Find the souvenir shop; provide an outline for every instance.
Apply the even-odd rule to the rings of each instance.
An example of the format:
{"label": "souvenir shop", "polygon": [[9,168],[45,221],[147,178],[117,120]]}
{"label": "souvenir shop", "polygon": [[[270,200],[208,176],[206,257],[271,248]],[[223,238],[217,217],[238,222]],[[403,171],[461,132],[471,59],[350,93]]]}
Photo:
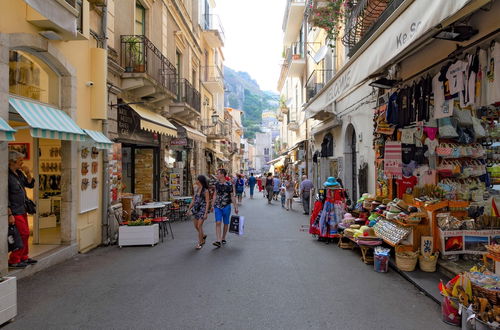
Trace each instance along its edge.
{"label": "souvenir shop", "polygon": [[159,200],[160,196],[160,173],[163,167],[160,158],[160,153],[162,136],[177,136],[177,128],[162,116],[137,104],[131,104],[127,105],[120,105],[118,109],[118,137],[117,142],[121,143],[121,165],[122,177],[121,175],[122,192],[126,194],[131,194],[142,195],[143,201],[154,200]]}

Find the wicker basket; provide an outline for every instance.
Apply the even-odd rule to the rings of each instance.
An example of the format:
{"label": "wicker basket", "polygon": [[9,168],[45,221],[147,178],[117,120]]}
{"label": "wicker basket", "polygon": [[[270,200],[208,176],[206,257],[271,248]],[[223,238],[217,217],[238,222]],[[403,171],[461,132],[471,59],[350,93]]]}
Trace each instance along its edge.
{"label": "wicker basket", "polygon": [[472,285],[472,288],[473,296],[487,298],[491,305],[496,305],[500,303],[500,291],[496,290],[492,290],[481,287],[477,285],[471,281]]}
{"label": "wicker basket", "polygon": [[419,267],[422,271],[427,272],[435,272],[439,254],[439,252],[436,252],[433,259],[429,257],[425,257],[421,255],[419,257]]}
{"label": "wicker basket", "polygon": [[413,252],[409,251],[403,252],[399,252],[398,249],[401,246],[397,246],[399,247],[396,247],[396,266],[397,266],[399,270],[411,272],[409,271],[414,271],[418,260],[419,251]]}

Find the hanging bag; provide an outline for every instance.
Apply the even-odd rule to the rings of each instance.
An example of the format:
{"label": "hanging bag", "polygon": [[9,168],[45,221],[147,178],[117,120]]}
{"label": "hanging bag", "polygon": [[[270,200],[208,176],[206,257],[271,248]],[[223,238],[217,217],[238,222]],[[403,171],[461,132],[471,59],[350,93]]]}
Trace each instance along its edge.
{"label": "hanging bag", "polygon": [[484,127],[483,127],[481,119],[474,117],[472,117],[472,121],[473,125],[474,133],[477,139],[478,138],[483,138],[487,136],[487,133]]}
{"label": "hanging bag", "polygon": [[458,134],[456,129],[457,125],[456,120],[455,118],[447,117],[446,118],[442,118],[438,120],[439,126],[439,137],[442,138],[457,138]]}
{"label": "hanging bag", "polygon": [[451,156],[453,150],[450,144],[444,143],[440,143],[438,147],[437,146],[435,151],[438,156],[442,157],[446,157]]}
{"label": "hanging bag", "polygon": [[473,122],[472,117],[470,110],[464,109],[466,110],[462,110],[456,107],[455,108],[453,114],[453,116],[457,121],[459,125],[466,126],[473,126]]}
{"label": "hanging bag", "polygon": [[17,228],[14,224],[9,224],[8,229],[8,234],[7,238],[8,244],[8,251],[10,252],[24,248],[23,247],[23,243],[21,237]]}

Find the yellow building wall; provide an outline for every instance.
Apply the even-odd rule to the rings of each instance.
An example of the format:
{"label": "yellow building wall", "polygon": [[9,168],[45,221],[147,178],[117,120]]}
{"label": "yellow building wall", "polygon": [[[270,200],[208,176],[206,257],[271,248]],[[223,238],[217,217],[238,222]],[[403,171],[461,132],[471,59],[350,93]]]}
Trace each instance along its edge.
{"label": "yellow building wall", "polygon": [[[76,69],[77,83],[76,99],[77,103],[77,112],[75,120],[78,125],[82,128],[101,131],[101,122],[96,120],[92,120],[90,116],[91,98],[91,89],[84,84],[91,80],[90,73],[90,49],[95,46],[95,42],[87,40],[77,41],[49,41],[50,45],[58,50],[72,67]],[[0,19],[0,31],[3,33],[28,33],[38,35],[40,29],[26,21],[27,4],[21,0],[2,1],[2,9],[10,15],[2,15],[2,19]],[[102,215],[101,204],[98,209],[83,214],[79,214],[77,220],[77,238],[81,229],[87,229],[91,226],[94,234],[91,238],[84,241],[78,239],[79,251],[85,251],[99,245],[101,241],[101,213]],[[102,184],[102,157],[101,155],[99,170],[100,183]],[[78,200],[78,196],[74,198],[74,206],[79,210]],[[102,190],[99,188],[99,200],[102,201]],[[75,183],[78,178],[74,178]]]}

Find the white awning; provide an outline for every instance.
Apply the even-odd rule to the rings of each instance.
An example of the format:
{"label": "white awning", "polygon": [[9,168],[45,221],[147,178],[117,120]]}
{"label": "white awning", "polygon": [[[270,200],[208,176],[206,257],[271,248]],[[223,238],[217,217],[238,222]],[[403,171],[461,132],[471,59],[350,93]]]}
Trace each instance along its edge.
{"label": "white awning", "polygon": [[394,22],[390,25],[365,49],[355,54],[339,71],[332,80],[328,82],[322,93],[318,95],[306,109],[309,118],[316,113],[321,111],[334,102],[368,79],[373,74],[388,64],[411,45],[415,41],[429,32],[446,19],[452,16],[465,6],[470,0],[437,1],[433,0],[419,0],[411,3],[397,18]]}
{"label": "white awning", "polygon": [[161,115],[143,107],[139,105],[135,104],[128,104],[141,118],[140,125],[141,129],[155,133],[177,137],[177,128],[169,121]]}
{"label": "white awning", "polygon": [[187,137],[190,139],[195,140],[199,142],[203,142],[206,143],[207,141],[207,139],[206,135],[195,129],[188,126],[183,125],[183,126],[186,130],[187,134]]}

